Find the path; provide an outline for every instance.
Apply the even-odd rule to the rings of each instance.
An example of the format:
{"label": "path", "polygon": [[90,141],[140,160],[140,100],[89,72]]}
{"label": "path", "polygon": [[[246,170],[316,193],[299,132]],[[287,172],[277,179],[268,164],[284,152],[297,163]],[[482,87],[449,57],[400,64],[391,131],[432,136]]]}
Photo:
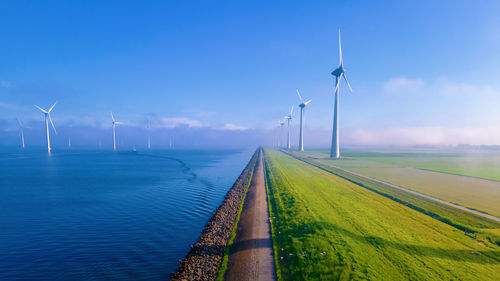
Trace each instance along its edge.
{"label": "path", "polygon": [[228,266],[224,280],[233,281],[256,280],[276,280],[275,274],[272,243],[270,230],[267,197],[265,183],[262,156],[263,157],[262,151],[259,156],[257,167],[248,190],[240,218],[234,242],[230,250]]}

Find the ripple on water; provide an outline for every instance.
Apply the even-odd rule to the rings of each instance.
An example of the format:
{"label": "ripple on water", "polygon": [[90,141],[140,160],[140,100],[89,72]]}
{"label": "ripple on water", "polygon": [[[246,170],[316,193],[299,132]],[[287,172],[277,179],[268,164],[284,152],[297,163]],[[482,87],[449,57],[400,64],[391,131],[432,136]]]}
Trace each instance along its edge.
{"label": "ripple on water", "polygon": [[96,152],[74,153],[53,153],[49,159],[44,153],[29,151],[7,154],[0,152],[0,225],[4,226],[0,238],[0,280],[143,280],[166,279],[200,234],[203,227],[251,156],[252,151],[238,152],[162,151],[146,154]]}

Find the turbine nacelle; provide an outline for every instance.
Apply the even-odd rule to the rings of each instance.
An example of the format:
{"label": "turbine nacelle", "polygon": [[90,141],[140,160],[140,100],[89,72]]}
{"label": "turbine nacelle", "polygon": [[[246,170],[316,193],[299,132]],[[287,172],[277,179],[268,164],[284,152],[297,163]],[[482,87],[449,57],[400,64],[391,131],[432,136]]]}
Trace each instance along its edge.
{"label": "turbine nacelle", "polygon": [[301,103],[299,105],[300,108],[303,108],[312,101],[312,99],[308,101],[304,102],[302,96],[301,97],[300,93],[298,89],[296,90]]}
{"label": "turbine nacelle", "polygon": [[38,109],[39,109],[50,122],[51,125],[55,133],[57,134],[57,132],[51,117],[50,114],[50,113],[56,105],[58,102],[56,101],[50,108],[49,110],[45,110],[40,107],[36,105],[33,105]]}

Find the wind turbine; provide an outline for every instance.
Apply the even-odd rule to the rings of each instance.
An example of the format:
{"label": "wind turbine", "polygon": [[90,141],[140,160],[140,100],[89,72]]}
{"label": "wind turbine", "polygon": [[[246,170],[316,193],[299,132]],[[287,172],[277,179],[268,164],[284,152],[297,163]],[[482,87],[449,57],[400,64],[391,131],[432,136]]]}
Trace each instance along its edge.
{"label": "wind turbine", "polygon": [[280,120],[279,123],[280,121],[280,139],[279,144],[280,142],[279,146],[282,147],[284,146],[284,140],[283,131],[282,129],[285,124],[284,120]]}
{"label": "wind turbine", "polygon": [[340,28],[339,31],[339,56],[340,58],[339,67],[331,73],[336,78],[335,87],[335,93],[334,114],[333,129],[332,136],[332,140],[330,158],[340,158],[339,141],[339,109],[338,111],[339,103],[339,86],[341,78],[343,77],[351,93],[352,89],[347,79],[343,65],[341,45]]}
{"label": "wind turbine", "polygon": [[55,134],[56,133],[57,135],[57,132],[54,125],[50,115],[50,113],[53,109],[57,103],[57,101],[56,101],[51,108],[47,111],[43,109],[36,105],[33,105],[37,108],[44,113],[45,118],[46,132],[47,144],[47,148],[49,153],[51,152],[50,139],[49,128],[48,124],[50,120],[50,122]]}
{"label": "wind turbine", "polygon": [[284,117],[287,121],[288,132],[287,143],[287,147],[289,151],[291,149],[290,134],[290,123],[292,119],[293,109],[293,105],[292,107],[289,115],[287,115]]}
{"label": "wind turbine", "polygon": [[307,104],[309,104],[312,100],[311,98],[308,102],[304,102],[301,95],[300,94],[299,90],[297,88],[297,93],[300,100],[300,102],[299,106],[301,110],[300,115],[300,124],[299,143],[299,151],[304,151],[303,144],[303,133],[304,121],[305,115],[304,117],[305,112],[305,108]]}
{"label": "wind turbine", "polygon": [[116,134],[115,132],[117,123],[118,124],[123,124],[120,122],[116,121],[114,117],[112,111],[111,113],[112,122],[113,136],[113,150],[116,151]]}
{"label": "wind turbine", "polygon": [[19,125],[20,129],[21,136],[22,146],[23,150],[25,148],[24,135],[24,128],[22,123],[20,119],[18,118],[17,117],[17,121]]}

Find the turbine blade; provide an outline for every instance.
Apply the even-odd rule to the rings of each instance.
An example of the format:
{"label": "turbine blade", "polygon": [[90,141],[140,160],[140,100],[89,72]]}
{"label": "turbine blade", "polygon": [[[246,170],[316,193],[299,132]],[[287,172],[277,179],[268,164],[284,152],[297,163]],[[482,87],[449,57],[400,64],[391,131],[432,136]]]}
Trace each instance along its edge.
{"label": "turbine blade", "polygon": [[112,121],[115,122],[115,119],[112,112],[110,112],[111,114]]}
{"label": "turbine blade", "polygon": [[304,103],[305,105],[309,104],[312,100],[312,99]]}
{"label": "turbine blade", "polygon": [[303,103],[303,100],[298,89],[296,90],[299,97],[301,103]]}
{"label": "turbine blade", "polygon": [[53,105],[48,111],[49,114],[58,102],[56,101]]}
{"label": "turbine blade", "polygon": [[40,107],[36,105],[34,105],[34,106],[44,113],[49,113]]}
{"label": "turbine blade", "polygon": [[290,113],[290,117],[291,117],[293,113],[293,109],[294,107],[292,105]]}
{"label": "turbine blade", "polygon": [[339,87],[339,84],[343,74],[341,74],[337,80],[337,85],[336,83],[335,91],[338,91]]}
{"label": "turbine blade", "polygon": [[339,30],[339,52],[340,56],[339,65],[341,66],[343,63],[342,54],[341,45],[341,41],[340,28]]}
{"label": "turbine blade", "polygon": [[345,74],[343,74],[343,76],[347,84],[349,89],[350,89],[350,92],[354,92],[353,91],[349,82],[348,81],[348,80]]}
{"label": "turbine blade", "polygon": [[16,118],[19,125],[21,129],[23,129],[23,125],[20,119],[18,118]]}
{"label": "turbine blade", "polygon": [[53,122],[49,113],[48,117],[52,127],[55,133],[57,134],[57,132]]}

